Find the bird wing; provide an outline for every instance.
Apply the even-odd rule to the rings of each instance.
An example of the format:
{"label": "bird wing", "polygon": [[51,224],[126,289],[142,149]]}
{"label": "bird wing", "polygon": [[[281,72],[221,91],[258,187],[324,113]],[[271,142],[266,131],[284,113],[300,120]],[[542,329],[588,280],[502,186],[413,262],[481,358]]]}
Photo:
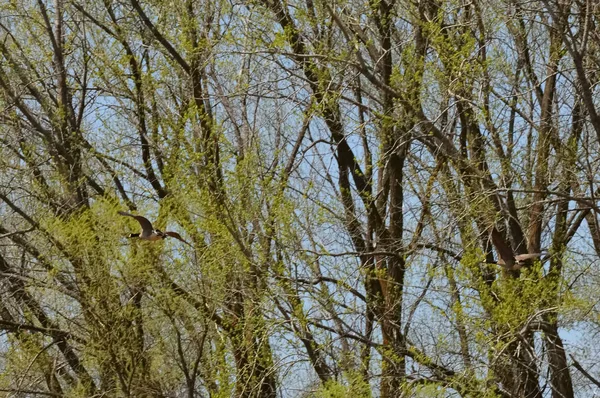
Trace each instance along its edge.
{"label": "bird wing", "polygon": [[144,217],[143,216],[135,215],[126,212],[120,211],[118,213],[119,215],[131,217],[137,220],[141,226],[143,231],[148,231],[151,233],[153,229],[153,227],[150,221]]}
{"label": "bird wing", "polygon": [[190,243],[183,239],[180,234],[170,231],[164,232],[165,235],[172,237],[181,241],[189,245],[190,245]]}

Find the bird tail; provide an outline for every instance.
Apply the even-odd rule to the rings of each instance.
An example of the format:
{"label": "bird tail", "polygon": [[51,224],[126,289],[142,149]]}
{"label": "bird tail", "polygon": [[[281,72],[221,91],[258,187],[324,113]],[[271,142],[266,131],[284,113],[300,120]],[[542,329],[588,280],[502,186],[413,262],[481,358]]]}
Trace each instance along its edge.
{"label": "bird tail", "polygon": [[140,233],[132,233],[127,236],[129,238],[134,238],[139,237]]}

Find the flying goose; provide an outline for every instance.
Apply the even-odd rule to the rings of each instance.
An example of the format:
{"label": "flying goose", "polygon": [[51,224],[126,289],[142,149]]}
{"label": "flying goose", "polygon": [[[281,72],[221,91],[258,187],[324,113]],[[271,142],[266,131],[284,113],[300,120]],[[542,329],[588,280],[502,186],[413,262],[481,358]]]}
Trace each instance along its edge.
{"label": "flying goose", "polygon": [[130,238],[138,238],[143,240],[154,241],[162,240],[168,237],[172,237],[190,245],[187,241],[182,238],[180,234],[171,231],[163,232],[157,229],[154,229],[150,221],[143,216],[135,215],[122,211],[118,211],[118,214],[123,216],[132,217],[138,221],[142,229],[140,233],[132,233],[127,236]]}
{"label": "flying goose", "polygon": [[[514,256],[514,263],[510,269],[515,270],[519,269],[529,260],[535,259],[540,257],[543,253],[528,253],[526,254],[521,254]],[[501,257],[497,260],[492,262],[492,263],[503,267],[508,268],[505,261]]]}

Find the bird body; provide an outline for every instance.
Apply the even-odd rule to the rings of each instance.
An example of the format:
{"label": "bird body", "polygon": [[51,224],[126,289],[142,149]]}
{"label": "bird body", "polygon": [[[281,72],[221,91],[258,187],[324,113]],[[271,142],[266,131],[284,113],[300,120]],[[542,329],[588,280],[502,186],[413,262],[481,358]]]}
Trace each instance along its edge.
{"label": "bird body", "polygon": [[152,241],[156,241],[164,239],[166,237],[161,231],[157,230],[153,230],[149,233],[145,233],[147,234],[141,233],[129,234],[129,237],[132,238],[137,237],[144,240]]}
{"label": "bird body", "polygon": [[138,238],[143,240],[152,241],[156,241],[163,240],[168,237],[172,237],[181,241],[189,245],[189,243],[181,237],[181,235],[175,232],[170,231],[164,232],[153,228],[152,223],[147,219],[145,217],[121,211],[117,213],[122,216],[132,217],[137,220],[140,225],[142,229],[140,233],[132,233],[127,236],[130,238]]}

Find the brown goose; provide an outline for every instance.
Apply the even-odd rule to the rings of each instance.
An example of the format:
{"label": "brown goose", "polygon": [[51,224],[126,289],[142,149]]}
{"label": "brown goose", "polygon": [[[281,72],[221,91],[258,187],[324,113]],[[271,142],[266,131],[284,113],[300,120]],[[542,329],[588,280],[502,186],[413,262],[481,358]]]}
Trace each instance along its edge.
{"label": "brown goose", "polygon": [[119,210],[118,214],[124,216],[131,217],[137,220],[140,225],[142,229],[140,233],[132,233],[127,236],[130,238],[138,238],[143,240],[154,241],[162,240],[168,237],[172,237],[190,245],[187,241],[182,238],[180,234],[171,231],[163,232],[157,229],[154,229],[150,221],[143,216],[135,215],[125,212]]}

